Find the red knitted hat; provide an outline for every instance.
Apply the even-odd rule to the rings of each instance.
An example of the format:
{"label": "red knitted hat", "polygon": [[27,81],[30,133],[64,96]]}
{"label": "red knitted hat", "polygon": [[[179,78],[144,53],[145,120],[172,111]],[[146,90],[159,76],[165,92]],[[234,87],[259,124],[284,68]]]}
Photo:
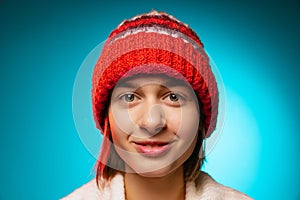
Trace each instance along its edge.
{"label": "red knitted hat", "polygon": [[116,29],[112,31],[104,45],[102,52],[95,66],[92,81],[92,108],[96,125],[103,133],[106,114],[108,107],[109,97],[114,87],[120,79],[130,75],[127,73],[134,74],[165,74],[172,77],[178,78],[183,77],[190,85],[194,90],[197,95],[200,102],[201,117],[204,118],[205,128],[205,138],[209,137],[216,127],[219,100],[216,80],[209,63],[209,59],[204,50],[204,46],[195,32],[186,25],[169,15],[153,11],[149,13],[137,16],[129,20],[123,21]]}

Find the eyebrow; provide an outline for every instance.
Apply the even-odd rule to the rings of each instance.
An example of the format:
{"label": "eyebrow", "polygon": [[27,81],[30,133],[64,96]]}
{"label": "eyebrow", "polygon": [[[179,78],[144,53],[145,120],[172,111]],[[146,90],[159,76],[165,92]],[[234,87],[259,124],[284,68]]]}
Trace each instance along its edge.
{"label": "eyebrow", "polygon": [[[188,83],[182,80],[173,78],[167,78],[167,79],[164,83],[160,84],[158,84],[162,86],[163,87],[171,87],[182,86],[189,87]],[[120,80],[118,84],[116,85],[117,87],[128,88],[139,88],[141,85],[129,79],[123,79],[125,80]]]}
{"label": "eyebrow", "polygon": [[189,84],[183,80],[177,79],[168,79],[168,81],[166,81],[166,86],[174,87],[175,86],[187,86],[188,88]]}
{"label": "eyebrow", "polygon": [[125,80],[120,80],[116,85],[116,87],[129,88],[135,88],[139,87],[137,83],[132,82]]}

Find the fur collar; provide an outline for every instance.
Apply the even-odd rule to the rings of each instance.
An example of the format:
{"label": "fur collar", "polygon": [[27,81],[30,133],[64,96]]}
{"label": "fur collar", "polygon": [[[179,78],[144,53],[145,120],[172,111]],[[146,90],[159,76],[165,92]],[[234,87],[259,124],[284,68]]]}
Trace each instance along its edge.
{"label": "fur collar", "polygon": [[[222,185],[218,183],[214,180],[207,174],[202,171],[199,177],[195,182],[186,182],[186,193],[185,200],[200,200],[204,199],[209,200],[215,200],[228,199],[232,200],[243,199],[247,200],[251,198],[240,192],[230,188]],[[105,200],[125,200],[124,191],[124,184],[123,175],[117,174],[111,181],[111,183],[101,190],[97,188],[95,179],[92,180],[71,193],[71,194],[61,200],[100,200],[98,199]]]}

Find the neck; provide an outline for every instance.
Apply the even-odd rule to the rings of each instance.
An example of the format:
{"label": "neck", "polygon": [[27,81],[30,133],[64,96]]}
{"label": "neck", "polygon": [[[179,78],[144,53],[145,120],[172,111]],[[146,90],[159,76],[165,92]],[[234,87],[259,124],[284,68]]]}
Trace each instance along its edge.
{"label": "neck", "polygon": [[141,200],[139,199],[148,200],[154,200],[152,199],[159,200],[164,199],[181,200],[185,200],[185,184],[183,172],[183,167],[179,167],[179,168],[170,174],[166,176],[162,177],[145,177],[135,173],[125,173],[124,180],[126,200]]}

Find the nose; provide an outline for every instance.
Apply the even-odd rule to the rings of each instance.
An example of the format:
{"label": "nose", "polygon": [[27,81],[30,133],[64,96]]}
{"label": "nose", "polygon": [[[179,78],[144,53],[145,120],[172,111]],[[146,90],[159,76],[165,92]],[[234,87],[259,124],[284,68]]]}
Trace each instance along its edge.
{"label": "nose", "polygon": [[154,135],[158,133],[163,129],[166,127],[166,120],[164,112],[161,106],[157,104],[153,104],[155,105],[147,105],[145,109],[143,109],[141,118],[140,118],[138,122],[139,128],[140,128],[147,131],[148,133],[149,134]]}

